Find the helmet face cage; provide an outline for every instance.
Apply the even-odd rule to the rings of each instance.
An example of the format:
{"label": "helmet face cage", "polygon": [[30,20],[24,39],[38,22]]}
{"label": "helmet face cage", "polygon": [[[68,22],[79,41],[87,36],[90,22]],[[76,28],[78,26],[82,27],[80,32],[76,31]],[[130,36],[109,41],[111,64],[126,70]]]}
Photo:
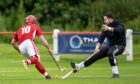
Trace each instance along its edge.
{"label": "helmet face cage", "polygon": [[28,23],[36,24],[37,22],[37,18],[35,17],[36,16],[30,15],[25,18],[25,22]]}

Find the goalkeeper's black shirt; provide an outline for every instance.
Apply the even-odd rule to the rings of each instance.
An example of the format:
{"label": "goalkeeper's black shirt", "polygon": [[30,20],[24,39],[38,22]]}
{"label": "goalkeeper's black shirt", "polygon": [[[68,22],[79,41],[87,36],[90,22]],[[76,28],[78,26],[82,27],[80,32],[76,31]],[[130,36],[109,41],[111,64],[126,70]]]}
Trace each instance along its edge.
{"label": "goalkeeper's black shirt", "polygon": [[125,31],[124,25],[120,22],[116,20],[113,20],[113,22],[107,25],[110,27],[114,28],[114,31],[113,32],[108,30],[106,31],[102,31],[101,35],[99,37],[99,43],[101,43],[102,45],[102,43],[106,37],[107,37],[109,41],[109,45],[111,46],[118,45],[123,45],[125,48],[126,44],[126,40]]}

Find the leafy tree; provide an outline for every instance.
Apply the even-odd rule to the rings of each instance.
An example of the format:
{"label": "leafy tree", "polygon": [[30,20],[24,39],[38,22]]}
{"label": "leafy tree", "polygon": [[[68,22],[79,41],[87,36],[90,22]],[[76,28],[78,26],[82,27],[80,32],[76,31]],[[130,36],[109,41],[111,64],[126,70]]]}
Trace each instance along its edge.
{"label": "leafy tree", "polygon": [[[51,31],[55,28],[58,28],[64,31],[93,31],[100,30],[100,25],[103,24],[103,17],[102,19],[103,14],[107,11],[111,11],[114,15],[116,18],[121,20],[125,23],[127,27],[131,26],[135,26],[137,28],[134,30],[139,30],[137,21],[139,21],[138,18],[139,16],[140,18],[140,5],[139,0],[0,0],[0,27],[1,27],[0,31],[13,31],[17,30],[17,28],[24,24],[24,19],[27,15],[31,14],[35,15],[38,19],[39,20],[39,24],[42,28],[43,31]],[[134,25],[133,22],[136,22]]]}

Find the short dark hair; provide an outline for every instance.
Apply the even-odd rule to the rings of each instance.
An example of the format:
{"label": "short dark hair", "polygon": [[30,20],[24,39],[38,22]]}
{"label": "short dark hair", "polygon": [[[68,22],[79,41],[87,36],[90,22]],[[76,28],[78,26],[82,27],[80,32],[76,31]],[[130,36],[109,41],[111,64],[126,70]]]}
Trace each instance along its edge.
{"label": "short dark hair", "polygon": [[113,16],[111,12],[107,12],[103,15],[106,16],[108,18],[113,18]]}

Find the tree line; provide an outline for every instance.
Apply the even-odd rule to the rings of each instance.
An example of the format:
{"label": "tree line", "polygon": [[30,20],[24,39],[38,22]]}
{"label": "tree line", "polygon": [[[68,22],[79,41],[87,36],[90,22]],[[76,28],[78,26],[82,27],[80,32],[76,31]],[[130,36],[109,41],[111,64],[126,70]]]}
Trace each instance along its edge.
{"label": "tree line", "polygon": [[43,31],[51,31],[55,28],[57,28],[61,30],[62,31],[99,31],[100,29],[101,24],[103,24],[103,17],[102,17],[105,12],[110,11],[113,13],[114,17],[120,20],[125,24],[126,28],[131,28],[135,31],[139,31],[140,26],[139,21],[140,23],[140,5],[139,0],[0,0],[0,31],[16,31],[20,26],[24,24],[24,19],[26,16],[31,14],[36,16],[38,19],[39,23],[38,23],[41,27]]}

